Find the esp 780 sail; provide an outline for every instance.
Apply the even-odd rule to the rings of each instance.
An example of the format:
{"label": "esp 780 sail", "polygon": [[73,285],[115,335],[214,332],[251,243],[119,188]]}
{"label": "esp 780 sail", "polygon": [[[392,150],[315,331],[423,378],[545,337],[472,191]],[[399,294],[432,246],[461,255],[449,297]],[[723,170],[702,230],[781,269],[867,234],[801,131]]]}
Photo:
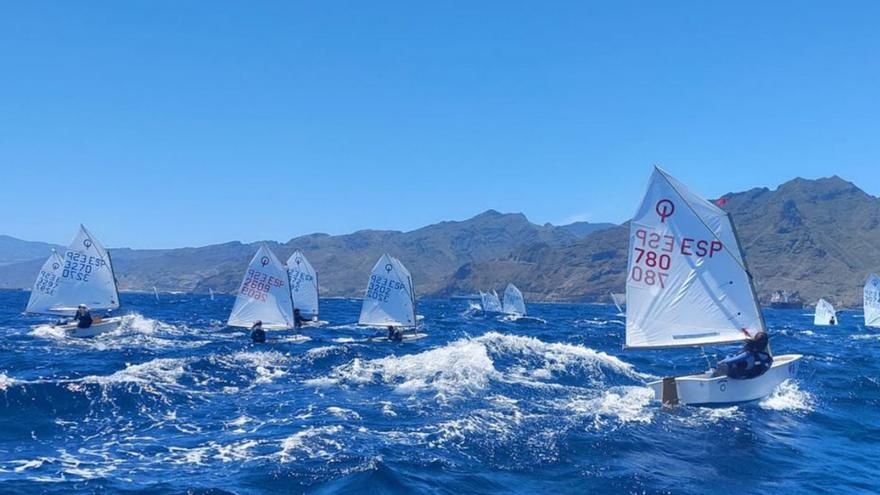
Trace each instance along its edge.
{"label": "esp 780 sail", "polygon": [[374,266],[364,297],[358,324],[368,326],[391,326],[412,327],[416,324],[414,295],[412,284],[412,278],[409,272],[399,260],[385,253]]}
{"label": "esp 780 sail", "polygon": [[293,305],[287,271],[285,267],[268,247],[263,243],[251,261],[240,286],[236,300],[228,321],[228,326],[250,327],[258,320],[262,321],[264,329],[285,329],[294,327]]}
{"label": "esp 780 sail", "polygon": [[727,343],[746,339],[745,331],[752,335],[764,329],[762,317],[730,218],[724,211],[693,193],[682,184],[658,168],[654,169],[646,194],[631,223],[626,293],[626,346],[632,348],[655,348]]}

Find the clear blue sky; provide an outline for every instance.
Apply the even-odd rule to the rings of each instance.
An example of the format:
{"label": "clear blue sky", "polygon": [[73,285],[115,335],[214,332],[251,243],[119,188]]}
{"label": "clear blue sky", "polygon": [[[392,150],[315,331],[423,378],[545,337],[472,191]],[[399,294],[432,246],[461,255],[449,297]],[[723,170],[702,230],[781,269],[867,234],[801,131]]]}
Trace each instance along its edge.
{"label": "clear blue sky", "polygon": [[524,213],[534,222],[623,221],[634,211],[654,162],[708,197],[761,185],[773,187],[795,176],[816,177],[838,174],[876,195],[880,190],[880,2],[262,2],[183,1],[5,2],[0,12],[0,169],[2,173],[0,232],[24,238],[66,243],[82,221],[108,246],[167,247],[239,240],[286,239],[309,232],[344,233],[364,228],[410,229],[445,219],[463,219],[488,208]]}

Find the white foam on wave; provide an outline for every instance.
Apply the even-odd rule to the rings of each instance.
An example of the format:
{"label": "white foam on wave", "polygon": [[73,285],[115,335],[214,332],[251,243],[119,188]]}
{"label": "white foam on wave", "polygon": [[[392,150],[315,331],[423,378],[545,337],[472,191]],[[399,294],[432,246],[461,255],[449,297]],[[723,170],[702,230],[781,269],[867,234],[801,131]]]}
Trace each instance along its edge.
{"label": "white foam on wave", "polygon": [[101,385],[110,385],[124,383],[132,383],[149,386],[168,384],[176,384],[178,379],[186,372],[185,367],[191,359],[179,358],[159,358],[138,364],[127,364],[125,368],[108,375],[90,375],[74,382],[88,383],[93,383]]}
{"label": "white foam on wave", "polygon": [[228,355],[218,357],[217,360],[233,368],[239,369],[243,367],[247,369],[251,369],[256,373],[255,383],[260,384],[269,383],[288,374],[287,369],[291,359],[289,355],[283,354],[277,351],[241,351]]}
{"label": "white foam on wave", "polygon": [[277,455],[281,462],[289,462],[301,459],[313,459],[318,458],[328,460],[333,458],[339,452],[343,450],[343,444],[332,437],[343,430],[342,426],[334,425],[333,426],[309,427],[286,438],[281,443],[281,450]]}
{"label": "white foam on wave", "polygon": [[336,406],[326,407],[326,411],[330,414],[338,418],[347,420],[352,421],[360,421],[362,417],[358,413],[352,410]]}
{"label": "white foam on wave", "polygon": [[204,340],[184,340],[176,337],[191,335],[193,331],[187,327],[168,324],[156,319],[149,318],[137,313],[124,314],[120,324],[115,330],[90,338],[72,338],[61,328],[50,324],[46,324],[33,327],[29,334],[42,338],[56,341],[63,344],[89,347],[99,350],[108,350],[132,347],[138,347],[154,349],[163,348],[194,348],[209,344]]}
{"label": "white foam on wave", "polygon": [[359,385],[371,383],[377,380],[396,384],[395,390],[399,393],[412,393],[423,390],[433,390],[441,394],[454,394],[482,389],[486,386],[491,378],[499,378],[500,374],[496,371],[484,345],[473,340],[463,339],[439,348],[412,355],[392,356],[374,360],[363,360],[356,358],[348,364],[334,368],[329,377],[307,380],[307,384],[321,386],[332,385],[341,383]]}
{"label": "white foam on wave", "polygon": [[553,408],[558,410],[560,415],[573,415],[572,421],[581,424],[587,419],[595,430],[603,429],[611,424],[620,425],[630,423],[649,423],[653,420],[656,409],[652,404],[654,392],[646,387],[638,386],[618,386],[602,391],[600,395],[593,397],[583,397],[579,396],[568,399],[555,401],[551,404]]}
{"label": "white foam on wave", "polygon": [[560,343],[546,343],[536,338],[501,334],[494,332],[490,332],[474,340],[485,344],[489,351],[494,354],[506,354],[523,355],[540,358],[544,363],[537,371],[538,376],[543,372],[555,373],[567,371],[573,368],[578,368],[591,372],[601,374],[608,370],[639,380],[653,379],[652,375],[636,372],[632,365],[614,356],[579,345]]}
{"label": "white foam on wave", "polygon": [[851,335],[850,338],[854,340],[880,340],[880,333],[872,333],[870,334],[859,334]]}
{"label": "white foam on wave", "polygon": [[759,402],[760,407],[764,409],[779,411],[806,412],[812,412],[814,409],[815,401],[813,396],[807,392],[800,390],[795,382],[787,380],[776,388],[772,394]]}
{"label": "white foam on wave", "polygon": [[4,373],[0,373],[0,391],[4,391],[8,389],[12,385],[16,384],[17,380],[9,377]]}
{"label": "white foam on wave", "polygon": [[[307,384],[315,386],[360,385],[381,382],[394,385],[396,393],[409,394],[426,391],[435,392],[439,398],[474,393],[486,389],[491,381],[496,381],[536,386],[559,386],[548,382],[556,373],[567,373],[575,370],[584,371],[599,379],[608,371],[640,380],[650,376],[636,372],[630,364],[603,352],[572,344],[546,343],[535,338],[490,332],[477,338],[466,338],[451,342],[444,346],[419,353],[371,360],[354,359],[349,363],[334,368],[328,376],[307,380]],[[496,369],[494,357],[513,357],[519,363],[502,372]]]}
{"label": "white foam on wave", "polygon": [[245,439],[225,444],[214,441],[195,447],[184,447],[174,446],[168,447],[169,455],[162,460],[174,464],[190,464],[203,466],[208,465],[207,460],[211,459],[223,462],[240,462],[257,460],[263,457],[253,453],[253,449],[261,445],[260,441],[249,439]]}
{"label": "white foam on wave", "polygon": [[301,359],[302,359],[308,362],[313,362],[316,360],[325,358],[337,354],[341,354],[347,352],[348,348],[343,346],[322,346],[310,349],[302,355]]}

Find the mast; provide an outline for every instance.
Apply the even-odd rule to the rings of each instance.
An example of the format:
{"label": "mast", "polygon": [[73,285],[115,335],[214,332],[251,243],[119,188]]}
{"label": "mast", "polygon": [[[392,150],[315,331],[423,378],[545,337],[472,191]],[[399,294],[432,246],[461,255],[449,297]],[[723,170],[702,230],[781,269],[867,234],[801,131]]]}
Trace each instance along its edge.
{"label": "mast", "polygon": [[726,212],[728,220],[732,228],[733,235],[736,241],[738,249],[742,257],[742,265],[745,270],[751,291],[756,311],[759,317],[759,320],[761,327],[758,331],[766,332],[766,326],[764,317],[759,303],[756,289],[753,277],[749,269],[744,251],[741,244],[737,229],[730,212]]}

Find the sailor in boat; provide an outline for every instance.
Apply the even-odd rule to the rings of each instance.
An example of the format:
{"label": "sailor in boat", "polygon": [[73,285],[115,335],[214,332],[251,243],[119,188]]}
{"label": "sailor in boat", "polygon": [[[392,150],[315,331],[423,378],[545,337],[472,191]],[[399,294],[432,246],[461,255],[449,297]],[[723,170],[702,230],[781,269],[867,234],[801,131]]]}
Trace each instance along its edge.
{"label": "sailor in boat", "polygon": [[251,328],[251,337],[253,343],[266,343],[266,333],[262,326],[263,325],[261,320],[257,320]]}
{"label": "sailor in boat", "polygon": [[403,334],[402,330],[393,326],[389,325],[388,328],[388,337],[387,337],[389,341],[397,341],[399,342],[403,340]]}
{"label": "sailor in boat", "polygon": [[301,328],[304,324],[305,323],[309,322],[309,320],[301,315],[301,313],[299,309],[294,309],[294,327],[297,328]]}
{"label": "sailor in boat", "polygon": [[[724,376],[734,379],[749,379],[758,377],[770,369],[773,359],[770,353],[768,335],[763,331],[758,333],[747,341],[739,353],[729,356],[719,362],[713,373],[713,377]],[[743,333],[749,334],[744,329]]]}
{"label": "sailor in boat", "polygon": [[79,304],[77,311],[73,318],[73,320],[77,322],[77,327],[81,329],[86,329],[91,327],[94,321],[88,308],[85,304]]}
{"label": "sailor in boat", "polygon": [[836,318],[835,316],[831,316],[829,322],[829,324],[833,326],[833,325],[837,325]]}

